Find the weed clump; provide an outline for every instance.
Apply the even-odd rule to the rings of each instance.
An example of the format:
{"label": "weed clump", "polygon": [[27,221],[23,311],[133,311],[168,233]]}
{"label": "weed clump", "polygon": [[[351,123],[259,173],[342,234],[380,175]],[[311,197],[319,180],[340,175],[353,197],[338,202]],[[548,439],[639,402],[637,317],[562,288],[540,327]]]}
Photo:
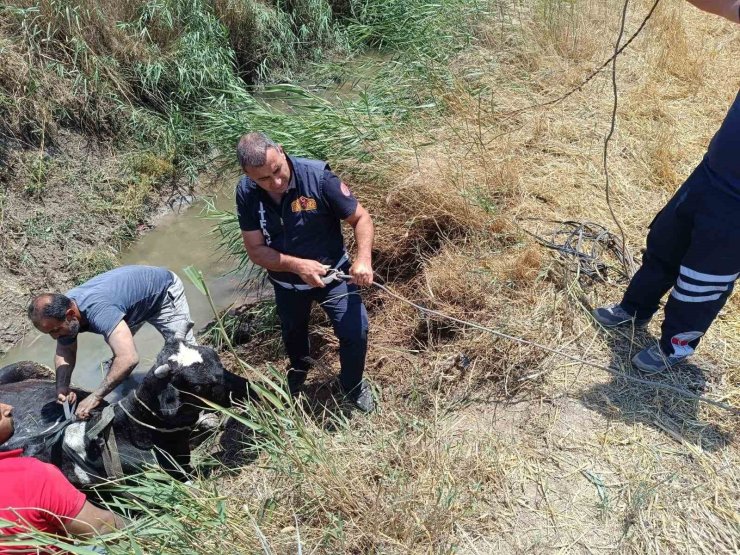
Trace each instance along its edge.
{"label": "weed clump", "polygon": [[81,250],[73,254],[70,259],[68,264],[73,283],[78,285],[100,274],[110,270],[116,267],[118,260],[116,253],[109,248],[93,248],[89,250]]}

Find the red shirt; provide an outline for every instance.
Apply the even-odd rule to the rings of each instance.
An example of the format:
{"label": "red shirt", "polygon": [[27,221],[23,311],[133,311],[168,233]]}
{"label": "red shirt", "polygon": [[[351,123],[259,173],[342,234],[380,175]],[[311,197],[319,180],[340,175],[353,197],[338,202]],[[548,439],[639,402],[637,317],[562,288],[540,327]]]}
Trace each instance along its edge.
{"label": "red shirt", "polygon": [[[74,518],[80,513],[86,500],[85,495],[74,487],[64,476],[58,468],[31,457],[22,457],[22,449],[0,452],[0,554],[19,553],[28,552],[18,546],[3,546],[3,536],[22,533],[31,527],[41,531],[63,535],[62,523]],[[4,527],[2,520],[16,523],[16,526]],[[30,552],[36,553],[37,549],[33,547]]]}

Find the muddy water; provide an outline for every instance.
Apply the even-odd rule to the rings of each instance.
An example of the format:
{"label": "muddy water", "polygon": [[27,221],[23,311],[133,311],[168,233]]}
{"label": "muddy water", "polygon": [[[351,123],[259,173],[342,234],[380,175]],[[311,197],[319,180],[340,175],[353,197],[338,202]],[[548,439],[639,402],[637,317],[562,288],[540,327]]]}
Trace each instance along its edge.
{"label": "muddy water", "polygon": [[[234,268],[233,262],[222,260],[216,250],[217,238],[209,233],[213,225],[212,221],[201,218],[206,203],[201,201],[168,213],[157,221],[156,228],[141,237],[121,256],[121,264],[142,264],[168,267],[183,280],[192,317],[195,322],[195,330],[199,329],[214,317],[207,299],[192,284],[183,272],[183,268],[193,265],[202,271],[211,292],[219,308],[223,308],[245,297],[245,293],[240,289],[238,277],[227,273]],[[111,351],[100,335],[89,333],[81,333],[78,339],[78,359],[71,383],[90,390],[99,384],[102,375],[101,364],[111,356]],[[23,340],[0,359],[0,366],[23,360],[32,360],[53,367],[55,340],[34,330],[26,335]],[[136,379],[148,370],[163,344],[163,340],[153,327],[145,324],[134,338],[141,361],[133,379],[122,385],[109,399],[113,400],[136,384]],[[214,200],[217,207],[223,210],[233,210],[236,177],[225,180],[216,193]]]}

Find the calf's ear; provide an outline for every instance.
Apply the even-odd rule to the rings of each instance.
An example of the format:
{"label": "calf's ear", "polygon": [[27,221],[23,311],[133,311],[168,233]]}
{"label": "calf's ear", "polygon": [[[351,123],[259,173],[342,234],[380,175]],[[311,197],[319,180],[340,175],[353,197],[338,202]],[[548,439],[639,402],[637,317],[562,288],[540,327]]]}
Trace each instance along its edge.
{"label": "calf's ear", "polygon": [[154,375],[158,378],[164,378],[168,377],[171,372],[171,367],[166,363],[157,367],[154,371]]}

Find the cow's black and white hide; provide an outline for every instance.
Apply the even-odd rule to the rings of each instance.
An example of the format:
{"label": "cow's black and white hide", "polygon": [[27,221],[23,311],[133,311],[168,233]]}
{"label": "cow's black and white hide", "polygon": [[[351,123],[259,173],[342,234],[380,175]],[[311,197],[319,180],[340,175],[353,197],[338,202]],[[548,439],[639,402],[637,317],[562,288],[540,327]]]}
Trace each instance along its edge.
{"label": "cow's black and white hide", "polygon": [[[137,473],[144,464],[156,463],[175,475],[183,477],[178,468],[189,469],[190,455],[189,437],[203,407],[199,397],[223,406],[230,406],[233,400],[243,400],[250,397],[250,388],[246,380],[224,369],[215,351],[208,347],[192,347],[178,340],[169,340],[140,385],[115,404],[113,425],[124,474]],[[99,407],[88,421],[73,421],[54,434],[47,433],[64,421],[63,407],[56,402],[54,381],[23,377],[34,373],[20,373],[20,381],[0,384],[0,401],[14,405],[15,434],[0,450],[8,450],[23,447],[25,454],[57,465],[72,483],[82,486],[102,481],[105,476],[100,439],[88,439],[85,432],[99,421],[105,403]],[[75,388],[79,401],[90,393]]]}

